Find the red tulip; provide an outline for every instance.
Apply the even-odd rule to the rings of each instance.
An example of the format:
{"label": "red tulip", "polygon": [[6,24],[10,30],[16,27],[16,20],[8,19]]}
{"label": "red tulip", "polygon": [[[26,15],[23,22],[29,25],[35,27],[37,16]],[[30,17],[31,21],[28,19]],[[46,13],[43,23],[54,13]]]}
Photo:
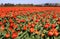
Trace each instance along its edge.
{"label": "red tulip", "polygon": [[32,23],[31,26],[32,27],[34,27],[36,25]]}
{"label": "red tulip", "polygon": [[58,32],[54,32],[54,36],[58,36],[60,34]]}
{"label": "red tulip", "polygon": [[10,17],[9,22],[13,22],[13,21]]}
{"label": "red tulip", "polygon": [[52,24],[51,27],[54,28],[56,27],[56,24]]}
{"label": "red tulip", "polygon": [[53,32],[49,31],[48,34],[48,36],[53,36]]}
{"label": "red tulip", "polygon": [[34,32],[34,28],[30,28],[30,31],[31,33]]}
{"label": "red tulip", "polygon": [[50,26],[46,25],[45,24],[44,28],[48,28]]}
{"label": "red tulip", "polygon": [[12,34],[12,38],[16,38],[18,35],[18,33],[17,32],[13,32]]}
{"label": "red tulip", "polygon": [[35,22],[39,22],[39,19],[36,19]]}
{"label": "red tulip", "polygon": [[57,18],[56,13],[55,15],[54,13],[53,18]]}
{"label": "red tulip", "polygon": [[0,22],[0,26],[1,25],[4,23]]}
{"label": "red tulip", "polygon": [[25,26],[24,25],[23,30],[27,30],[27,26]]}
{"label": "red tulip", "polygon": [[8,33],[7,32],[5,36],[6,38],[10,37],[10,34]]}
{"label": "red tulip", "polygon": [[5,29],[4,25],[2,25],[1,28],[3,31]]}

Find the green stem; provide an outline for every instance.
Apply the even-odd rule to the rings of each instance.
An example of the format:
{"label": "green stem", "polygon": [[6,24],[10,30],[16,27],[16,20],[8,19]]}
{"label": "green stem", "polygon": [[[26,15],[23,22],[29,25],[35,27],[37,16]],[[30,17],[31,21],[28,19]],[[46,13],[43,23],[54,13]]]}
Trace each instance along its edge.
{"label": "green stem", "polygon": [[19,37],[21,38],[28,32],[26,31]]}

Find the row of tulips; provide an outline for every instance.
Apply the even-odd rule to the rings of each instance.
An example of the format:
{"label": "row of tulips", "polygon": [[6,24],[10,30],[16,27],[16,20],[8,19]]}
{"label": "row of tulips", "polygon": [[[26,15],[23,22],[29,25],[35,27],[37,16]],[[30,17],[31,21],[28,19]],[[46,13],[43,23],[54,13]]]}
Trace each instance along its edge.
{"label": "row of tulips", "polygon": [[58,14],[53,12],[48,12],[46,13],[42,12],[38,12],[28,13],[30,12],[24,13],[16,13],[18,12],[14,13],[11,11],[12,12],[4,13],[6,14],[1,13],[0,18],[0,39],[60,39],[60,18]]}

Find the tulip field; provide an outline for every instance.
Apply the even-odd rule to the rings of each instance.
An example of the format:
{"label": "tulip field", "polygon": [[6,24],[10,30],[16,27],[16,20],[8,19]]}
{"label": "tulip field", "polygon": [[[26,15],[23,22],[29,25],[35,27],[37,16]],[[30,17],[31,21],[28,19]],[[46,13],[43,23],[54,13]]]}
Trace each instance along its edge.
{"label": "tulip field", "polygon": [[60,7],[0,7],[0,39],[60,39]]}

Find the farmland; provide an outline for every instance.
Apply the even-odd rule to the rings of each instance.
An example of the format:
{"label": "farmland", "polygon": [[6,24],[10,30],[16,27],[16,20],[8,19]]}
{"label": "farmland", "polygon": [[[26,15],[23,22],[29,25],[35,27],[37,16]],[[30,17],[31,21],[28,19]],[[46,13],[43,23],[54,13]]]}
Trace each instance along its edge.
{"label": "farmland", "polygon": [[60,39],[60,7],[0,7],[0,39]]}
{"label": "farmland", "polygon": [[39,11],[45,11],[46,10],[55,11],[59,12],[60,11],[60,7],[0,7],[0,10],[4,10],[8,11],[13,10],[15,10],[19,11],[17,10],[26,11],[33,11],[31,10],[36,11],[34,10]]}

